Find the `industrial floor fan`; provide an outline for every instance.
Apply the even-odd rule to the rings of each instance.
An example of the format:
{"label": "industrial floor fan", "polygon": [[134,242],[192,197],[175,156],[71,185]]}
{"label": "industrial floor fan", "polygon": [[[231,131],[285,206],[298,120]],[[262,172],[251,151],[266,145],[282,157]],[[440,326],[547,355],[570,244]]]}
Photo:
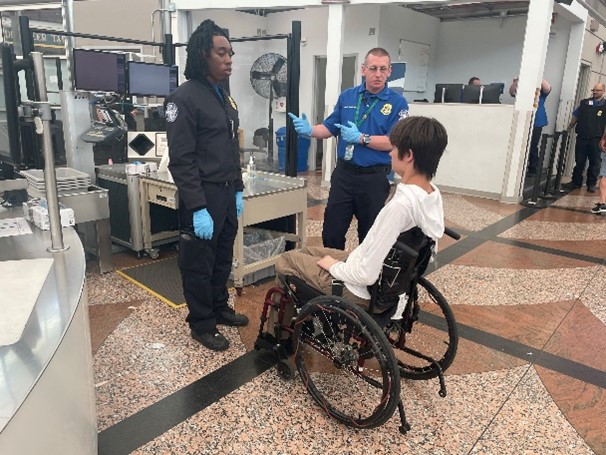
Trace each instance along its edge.
{"label": "industrial floor fan", "polygon": [[264,98],[269,100],[268,143],[268,161],[273,161],[273,146],[274,136],[272,112],[272,108],[273,100],[282,97],[286,96],[287,88],[287,73],[286,58],[279,54],[275,53],[266,53],[256,59],[251,68],[250,75],[250,82],[255,92]]}

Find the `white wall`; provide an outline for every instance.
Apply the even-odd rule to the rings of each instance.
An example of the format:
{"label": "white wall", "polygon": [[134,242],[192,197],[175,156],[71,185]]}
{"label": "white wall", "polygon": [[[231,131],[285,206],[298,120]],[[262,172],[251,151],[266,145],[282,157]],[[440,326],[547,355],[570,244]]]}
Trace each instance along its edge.
{"label": "white wall", "polygon": [[431,49],[426,92],[405,92],[404,95],[410,103],[415,99],[421,99],[426,98],[433,101],[433,96],[435,84],[434,70],[437,57],[437,46],[440,21],[436,18],[394,5],[383,5],[380,12],[379,41],[378,45],[386,49],[395,61],[408,61],[409,57],[399,54],[400,39],[429,45]]}

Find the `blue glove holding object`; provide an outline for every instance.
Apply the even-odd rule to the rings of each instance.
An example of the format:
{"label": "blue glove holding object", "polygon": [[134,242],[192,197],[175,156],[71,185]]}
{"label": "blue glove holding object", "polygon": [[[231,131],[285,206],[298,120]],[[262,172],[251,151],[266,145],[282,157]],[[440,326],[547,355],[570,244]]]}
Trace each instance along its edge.
{"label": "blue glove holding object", "polygon": [[243,192],[239,191],[241,192],[236,192],[236,203],[237,215],[238,219],[242,214],[243,210]]}
{"label": "blue glove holding object", "polygon": [[209,240],[212,238],[214,225],[213,220],[206,208],[195,211],[193,215],[193,222],[194,232],[196,236],[202,239]]}
{"label": "blue glove holding object", "polygon": [[311,137],[312,133],[312,128],[304,112],[300,118],[289,112],[288,115],[293,121],[294,126],[297,134],[304,136]]}
{"label": "blue glove holding object", "polygon": [[345,142],[350,143],[358,144],[362,135],[355,123],[349,120],[348,127],[340,124],[334,124],[341,129],[341,137]]}

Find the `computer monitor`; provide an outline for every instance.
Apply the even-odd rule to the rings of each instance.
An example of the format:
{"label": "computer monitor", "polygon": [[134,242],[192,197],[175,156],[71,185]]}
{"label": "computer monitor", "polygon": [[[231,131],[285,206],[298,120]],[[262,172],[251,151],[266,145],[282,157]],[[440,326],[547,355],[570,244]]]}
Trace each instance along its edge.
{"label": "computer monitor", "polygon": [[0,77],[2,81],[0,89],[0,161],[5,165],[12,166],[16,172],[25,167],[20,138],[18,107],[18,95],[17,79],[14,64],[14,56],[12,47],[5,43],[0,43],[1,62],[0,73]]}
{"label": "computer monitor", "polygon": [[464,85],[463,90],[461,98],[461,102],[466,103],[478,104],[480,101],[480,95],[483,90],[483,86],[479,85]]}
{"label": "computer monitor", "polygon": [[124,54],[92,50],[78,49],[74,49],[73,53],[74,59],[74,77],[76,89],[90,91],[101,91],[121,93],[122,94],[126,92],[126,55]]}
{"label": "computer monitor", "polygon": [[500,104],[500,96],[503,92],[504,88],[504,83],[493,83],[484,86],[482,93],[481,104]]}
{"label": "computer monitor", "polygon": [[148,96],[165,97],[177,89],[178,79],[178,67],[169,65],[135,62],[128,62],[128,94],[138,96]]}
{"label": "computer monitor", "polygon": [[442,102],[447,103],[456,103],[461,102],[461,95],[463,84],[436,84],[436,89],[434,97],[434,103],[440,103]]}

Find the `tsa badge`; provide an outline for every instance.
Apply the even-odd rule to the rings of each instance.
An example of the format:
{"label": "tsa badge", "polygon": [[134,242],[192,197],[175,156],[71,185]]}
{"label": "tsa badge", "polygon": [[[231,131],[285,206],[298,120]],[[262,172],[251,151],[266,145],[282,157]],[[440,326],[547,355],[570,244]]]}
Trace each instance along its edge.
{"label": "tsa badge", "polygon": [[228,95],[228,99],[233,109],[237,111],[237,106],[234,100]]}
{"label": "tsa badge", "polygon": [[386,116],[390,114],[392,110],[392,106],[390,103],[386,103],[382,108],[380,112],[384,115],[386,115]]}
{"label": "tsa badge", "polygon": [[167,122],[172,123],[177,119],[178,115],[178,108],[176,104],[171,102],[166,105],[165,114]]}
{"label": "tsa badge", "polygon": [[402,110],[398,113],[400,121],[401,120],[409,116],[409,111],[407,110]]}
{"label": "tsa badge", "polygon": [[597,113],[598,118],[599,117],[602,116],[603,111],[601,110],[600,109]]}

